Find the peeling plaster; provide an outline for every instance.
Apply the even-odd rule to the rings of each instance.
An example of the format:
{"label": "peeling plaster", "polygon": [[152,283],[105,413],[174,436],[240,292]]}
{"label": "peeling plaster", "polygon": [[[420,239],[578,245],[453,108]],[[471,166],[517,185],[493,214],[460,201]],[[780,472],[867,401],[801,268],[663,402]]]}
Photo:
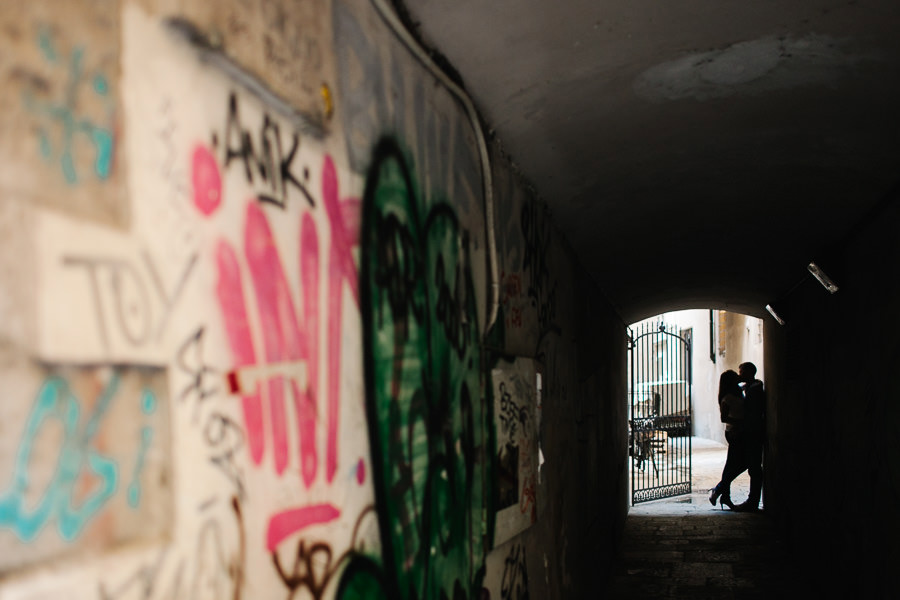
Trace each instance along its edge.
{"label": "peeling plaster", "polygon": [[755,40],[736,43],[726,48],[693,54],[659,64],[645,71],[635,80],[634,91],[638,96],[651,101],[677,100],[691,98],[702,101],[739,94],[753,94],[805,85],[826,85],[834,83],[846,69],[870,57],[849,54],[840,48],[845,42],[824,35],[810,34],[799,38],[788,36],[769,36]]}

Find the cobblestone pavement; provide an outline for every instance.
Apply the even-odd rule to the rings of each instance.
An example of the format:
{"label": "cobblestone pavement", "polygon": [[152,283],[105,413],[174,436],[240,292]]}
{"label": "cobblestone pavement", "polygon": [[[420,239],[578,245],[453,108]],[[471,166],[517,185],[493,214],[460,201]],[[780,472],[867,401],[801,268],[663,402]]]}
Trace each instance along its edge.
{"label": "cobblestone pavement", "polygon": [[783,547],[775,537],[768,520],[763,514],[731,513],[727,511],[714,511],[707,513],[691,513],[677,516],[631,515],[627,518],[621,559],[617,565],[610,593],[606,597],[636,600],[653,598],[682,599],[771,599],[793,597],[788,591],[787,564]]}
{"label": "cobblestone pavement", "polygon": [[[706,440],[693,438],[692,493],[687,496],[644,503],[632,508],[627,518],[622,550],[607,597],[637,600],[652,598],[732,599],[804,597],[791,594],[789,565],[783,545],[776,537],[771,523],[764,513],[737,513],[712,507],[707,500],[708,491],[718,481],[725,458],[725,446]],[[736,503],[745,499],[750,484],[746,474],[733,485],[732,495]]]}

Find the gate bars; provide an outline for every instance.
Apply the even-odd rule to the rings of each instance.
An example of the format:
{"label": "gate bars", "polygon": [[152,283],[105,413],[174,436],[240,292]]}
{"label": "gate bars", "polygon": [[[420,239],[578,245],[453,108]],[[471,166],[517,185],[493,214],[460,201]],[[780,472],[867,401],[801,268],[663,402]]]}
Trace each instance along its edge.
{"label": "gate bars", "polygon": [[683,337],[667,330],[668,326],[663,323],[643,322],[635,330],[629,329],[629,392],[631,408],[629,423],[629,453],[631,457],[632,504],[691,493],[691,439],[692,429],[691,406],[691,340],[689,334]]}

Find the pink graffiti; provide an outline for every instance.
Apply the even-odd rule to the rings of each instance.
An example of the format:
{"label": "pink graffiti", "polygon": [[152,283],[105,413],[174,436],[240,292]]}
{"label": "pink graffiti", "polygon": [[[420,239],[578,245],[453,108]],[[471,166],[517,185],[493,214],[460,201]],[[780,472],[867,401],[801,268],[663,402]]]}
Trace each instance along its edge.
{"label": "pink graffiti", "polygon": [[192,162],[192,179],[195,206],[206,216],[211,215],[219,206],[222,198],[221,189],[221,179],[219,169],[214,155],[205,147],[198,144],[193,151]]}
{"label": "pink graffiti", "polygon": [[312,525],[327,523],[336,519],[340,516],[340,511],[331,504],[318,504],[285,511],[273,515],[268,524],[266,540],[266,546],[269,551],[275,550],[280,542],[289,536]]}
{"label": "pink graffiti", "polygon": [[[302,216],[300,234],[301,246],[300,265],[303,278],[303,296],[304,320],[309,342],[304,354],[309,374],[309,390],[302,405],[297,405],[297,412],[300,417],[301,468],[307,488],[315,477],[318,462],[315,441],[315,429],[317,413],[317,400],[315,395],[318,388],[318,353],[315,347],[318,341],[319,297],[319,244],[315,224],[309,213]],[[328,396],[329,403],[338,401],[337,396]],[[332,425],[329,421],[328,427],[330,433]],[[334,423],[335,433],[338,426]]]}
{"label": "pink graffiti", "polygon": [[[331,247],[329,269],[329,302],[333,310],[329,313],[328,328],[328,336],[330,340],[340,340],[341,317],[343,310],[343,285],[346,281],[358,308],[359,300],[357,269],[352,256],[353,240],[358,240],[359,224],[359,199],[349,199],[341,203],[338,196],[338,185],[335,167],[330,156],[326,156],[323,167],[322,178],[323,203],[331,226]],[[340,382],[340,344],[330,343],[328,357],[329,389],[328,440],[326,466],[326,471],[329,482],[333,479],[337,466],[337,427],[339,408],[338,398]],[[354,216],[353,220],[347,218],[347,212]]]}
{"label": "pink graffiti", "polygon": [[530,519],[533,524],[536,520],[536,490],[534,478],[533,476],[529,476],[524,483],[522,493],[520,500],[520,508],[521,514],[525,515],[530,512]]}
{"label": "pink graffiti", "polygon": [[504,274],[501,275],[502,287],[502,300],[506,301],[510,299],[519,297],[522,293],[522,285],[521,276],[517,274]]}
{"label": "pink graffiti", "polygon": [[521,275],[517,274],[510,274],[505,272],[501,273],[500,301],[502,305],[505,316],[505,326],[510,330],[521,328],[524,322],[523,317],[523,311],[520,305],[523,292],[523,287]]}
{"label": "pink graffiti", "polygon": [[[335,166],[327,155],[322,168],[322,203],[328,223],[327,281],[320,283],[320,237],[313,214],[304,212],[299,221],[299,269],[301,288],[298,311],[268,218],[259,204],[250,200],[246,208],[243,241],[244,258],[259,314],[258,323],[263,350],[262,361],[255,350],[247,308],[239,255],[226,240],[219,241],[216,253],[218,273],[217,294],[237,372],[229,374],[230,387],[241,394],[250,457],[257,466],[261,464],[269,447],[272,453],[276,473],[282,475],[290,462],[286,390],[296,415],[300,474],[307,489],[317,479],[320,463],[316,424],[324,417],[326,434],[324,460],[325,479],[330,484],[334,479],[338,464],[338,432],[341,372],[341,344],[345,289],[349,290],[358,309],[359,300],[357,268],[353,258],[353,249],[359,234],[359,199],[340,199]],[[275,517],[270,525],[269,541],[289,535],[289,528],[305,526],[299,508],[278,515],[276,534],[272,529]],[[325,323],[326,394],[321,394],[319,378],[320,355],[319,322]],[[250,390],[241,386],[239,373],[257,372]],[[327,304],[320,306],[320,285],[326,286]],[[364,467],[357,470],[357,477],[365,477]],[[325,412],[320,412],[320,402],[325,399]],[[263,387],[266,391],[264,404],[260,393]],[[268,420],[263,419],[264,406],[268,412]]]}
{"label": "pink graffiti", "polygon": [[[237,368],[255,364],[256,360],[244,299],[240,268],[234,252],[228,242],[220,241],[217,246],[216,257],[219,275],[216,290],[221,309],[226,317],[226,331]],[[248,433],[248,444],[252,460],[257,464],[261,462],[264,451],[264,439],[257,433],[263,430],[263,417],[260,392],[258,383],[252,393],[243,395],[242,404],[245,423]]]}
{"label": "pink graffiti", "polygon": [[[306,341],[302,336],[288,285],[268,222],[261,208],[254,202],[247,205],[245,236],[245,253],[253,282],[260,316],[266,360],[271,363],[302,360],[306,355]],[[268,379],[268,403],[270,414],[276,472],[282,474],[288,463],[287,422],[284,400],[284,376],[277,375]],[[295,405],[302,409],[308,405],[297,397],[307,390],[301,390],[293,378],[290,383]],[[308,416],[301,413],[299,420],[302,424]],[[305,479],[310,475],[304,472]]]}
{"label": "pink graffiti", "polygon": [[513,306],[515,307],[510,307],[506,321],[507,326],[511,328],[519,328],[523,326],[523,318],[522,311],[521,307]]}

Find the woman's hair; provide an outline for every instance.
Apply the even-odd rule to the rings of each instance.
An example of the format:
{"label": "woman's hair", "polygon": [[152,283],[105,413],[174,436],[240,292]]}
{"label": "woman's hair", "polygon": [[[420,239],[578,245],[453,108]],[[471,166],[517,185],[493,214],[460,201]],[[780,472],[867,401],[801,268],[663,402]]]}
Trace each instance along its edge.
{"label": "woman's hair", "polygon": [[729,393],[740,395],[740,388],[739,384],[740,380],[739,374],[732,370],[725,370],[720,377],[718,399],[721,400]]}

